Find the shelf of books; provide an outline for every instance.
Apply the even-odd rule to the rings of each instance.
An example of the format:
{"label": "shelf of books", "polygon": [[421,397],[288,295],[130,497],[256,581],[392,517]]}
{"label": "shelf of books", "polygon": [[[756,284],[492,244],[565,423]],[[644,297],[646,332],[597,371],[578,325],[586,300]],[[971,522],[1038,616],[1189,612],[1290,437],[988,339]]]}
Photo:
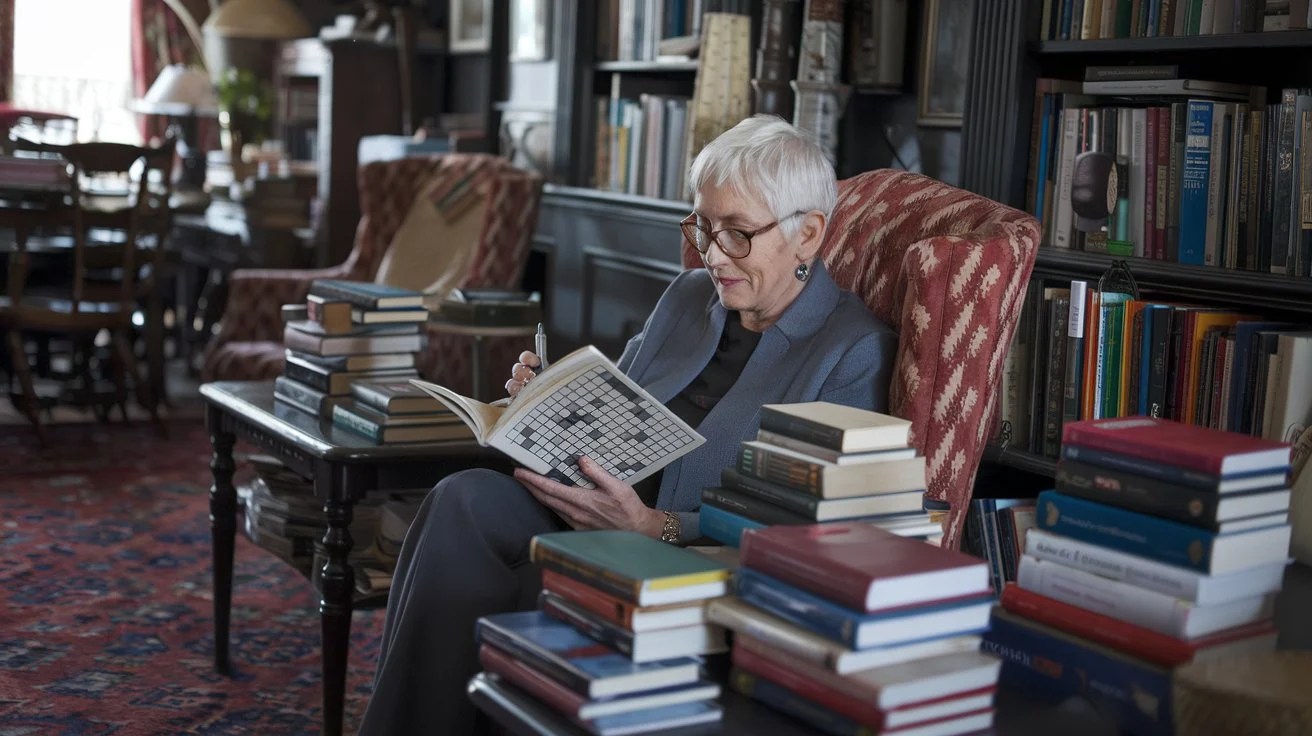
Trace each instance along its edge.
{"label": "shelf of books", "polygon": [[[1079,420],[1145,415],[1288,442],[1312,416],[1312,341],[1312,73],[1275,67],[1288,49],[1312,48],[1312,34],[1301,19],[1261,14],[1262,3],[1102,3],[1104,14],[1072,19],[1072,3],[1054,0],[1043,7],[1042,39],[1029,60],[1035,75],[1025,207],[1041,221],[1043,243],[1002,382],[1002,423],[986,460],[1052,477],[1064,424]],[[1234,83],[1242,69],[1214,76],[1220,49],[1271,50],[1268,66],[1255,66],[1245,84]],[[1079,66],[1057,53],[1079,49],[1113,51]],[[1180,50],[1165,63],[1145,64],[1142,52]]]}

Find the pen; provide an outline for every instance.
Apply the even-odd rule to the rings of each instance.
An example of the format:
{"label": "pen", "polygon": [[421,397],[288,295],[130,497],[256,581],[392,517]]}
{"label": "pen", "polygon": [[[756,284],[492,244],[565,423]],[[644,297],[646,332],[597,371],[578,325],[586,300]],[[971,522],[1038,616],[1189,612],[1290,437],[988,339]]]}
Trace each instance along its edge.
{"label": "pen", "polygon": [[539,359],[540,363],[538,367],[534,370],[535,374],[539,374],[548,367],[547,352],[547,337],[542,323],[538,323],[535,338],[535,352]]}

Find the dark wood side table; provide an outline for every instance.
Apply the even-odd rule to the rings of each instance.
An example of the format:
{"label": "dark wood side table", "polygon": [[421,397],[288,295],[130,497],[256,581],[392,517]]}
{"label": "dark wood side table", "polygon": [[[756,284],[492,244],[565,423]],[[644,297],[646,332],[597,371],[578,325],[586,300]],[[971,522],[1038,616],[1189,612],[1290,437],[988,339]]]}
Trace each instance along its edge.
{"label": "dark wood side table", "polygon": [[354,541],[349,532],[355,504],[369,493],[394,491],[434,485],[440,477],[470,467],[510,468],[507,460],[501,454],[470,441],[379,445],[302,412],[274,404],[272,382],[216,382],[203,385],[200,390],[206,402],[206,420],[213,447],[210,511],[214,574],[215,668],[222,673],[230,674],[229,637],[237,500],[232,478],[236,469],[232,451],[237,439],[246,441],[277,457],[292,470],[313,481],[315,495],[323,502],[327,522],[323,540],[328,559],[322,571],[320,613],[321,618],[324,734],[341,735],[346,669],[352,608],[353,572],[346,562]]}

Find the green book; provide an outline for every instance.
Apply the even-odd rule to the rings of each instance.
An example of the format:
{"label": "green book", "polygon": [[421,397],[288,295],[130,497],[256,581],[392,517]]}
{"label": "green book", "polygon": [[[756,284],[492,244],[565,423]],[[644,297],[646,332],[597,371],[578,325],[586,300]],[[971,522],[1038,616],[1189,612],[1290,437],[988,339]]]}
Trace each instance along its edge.
{"label": "green book", "polygon": [[550,532],[533,537],[530,548],[531,561],[639,606],[664,605],[702,600],[726,594],[730,570],[726,565],[693,551],[674,546],[636,532],[615,530]]}

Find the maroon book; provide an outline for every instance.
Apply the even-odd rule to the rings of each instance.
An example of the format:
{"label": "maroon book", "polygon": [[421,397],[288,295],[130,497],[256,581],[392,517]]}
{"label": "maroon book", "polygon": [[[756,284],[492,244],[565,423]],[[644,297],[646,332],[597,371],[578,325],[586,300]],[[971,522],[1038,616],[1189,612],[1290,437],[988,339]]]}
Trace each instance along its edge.
{"label": "maroon book", "polygon": [[929,545],[918,539],[902,537],[871,525],[857,522],[836,522],[823,524],[775,526],[744,531],[740,544],[740,564],[810,592],[841,607],[871,613],[978,596],[992,592],[986,562],[959,552]]}
{"label": "maroon book", "polygon": [[1063,425],[1063,444],[1128,456],[1176,467],[1192,469],[1218,476],[1224,476],[1264,471],[1289,466],[1292,449],[1289,444],[1238,433],[1202,427],[1170,420],[1147,417],[1131,417],[1076,421]]}

